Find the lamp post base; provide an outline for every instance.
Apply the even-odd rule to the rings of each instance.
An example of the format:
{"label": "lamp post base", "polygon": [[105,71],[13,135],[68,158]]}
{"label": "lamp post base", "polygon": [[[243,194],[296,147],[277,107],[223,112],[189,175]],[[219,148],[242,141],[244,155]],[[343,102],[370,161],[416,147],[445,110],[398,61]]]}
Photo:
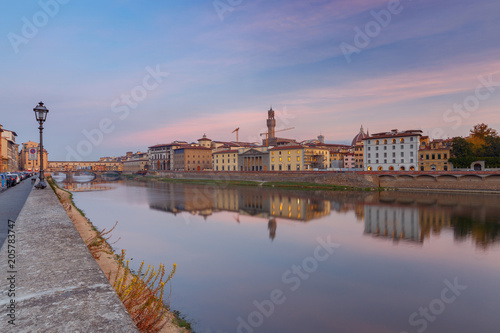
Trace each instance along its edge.
{"label": "lamp post base", "polygon": [[47,186],[43,180],[42,180],[38,182],[39,183],[34,186],[37,189],[45,189]]}

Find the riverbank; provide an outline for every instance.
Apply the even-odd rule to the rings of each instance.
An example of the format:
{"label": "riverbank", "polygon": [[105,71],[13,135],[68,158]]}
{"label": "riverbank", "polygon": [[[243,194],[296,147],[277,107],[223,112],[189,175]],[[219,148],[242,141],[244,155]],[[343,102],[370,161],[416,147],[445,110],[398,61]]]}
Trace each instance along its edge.
{"label": "riverbank", "polygon": [[[85,243],[89,240],[99,236],[97,230],[85,216],[83,212],[78,208],[74,204],[71,193],[58,187],[51,179],[50,181],[50,185],[58,197],[66,212]],[[112,255],[113,251],[110,245],[106,242],[106,252],[101,252],[101,254],[98,258],[94,258],[108,279],[113,276],[115,276],[118,270],[123,268],[115,255]],[[185,325],[179,317],[172,312],[168,311],[164,319],[166,324],[159,333],[186,333],[190,331],[175,324]],[[113,284],[114,280],[109,282]]]}
{"label": "riverbank", "polygon": [[318,190],[333,191],[370,191],[383,190],[382,188],[346,186],[338,185],[326,184],[307,182],[285,181],[260,181],[221,179],[205,178],[207,179],[195,178],[172,178],[157,176],[151,176],[129,175],[126,174],[121,176],[128,180],[133,180],[143,182],[152,181],[156,181],[170,183],[179,183],[199,185],[233,186],[255,186],[269,188],[288,189],[310,191]]}
{"label": "riverbank", "polygon": [[254,172],[224,171],[220,172],[208,171],[160,171],[148,176],[128,175],[123,176],[140,180],[146,180],[150,179],[167,182],[178,182],[207,185],[225,186],[230,185],[272,187],[307,190],[354,191],[400,190],[407,191],[431,191],[491,193],[500,194],[500,172],[406,172],[334,172],[326,171],[276,172],[265,171]]}

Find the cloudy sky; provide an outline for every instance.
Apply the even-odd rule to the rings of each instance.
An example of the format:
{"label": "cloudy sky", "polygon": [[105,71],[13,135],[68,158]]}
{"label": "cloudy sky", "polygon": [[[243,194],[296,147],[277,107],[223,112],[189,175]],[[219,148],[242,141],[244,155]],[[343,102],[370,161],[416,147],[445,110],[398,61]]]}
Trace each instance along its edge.
{"label": "cloudy sky", "polygon": [[175,140],[195,141],[205,133],[214,140],[235,140],[234,128],[240,127],[240,141],[256,141],[263,130],[270,105],[277,111],[278,128],[296,127],[282,135],[303,140],[323,134],[328,142],[349,142],[362,125],[373,133],[394,129],[421,129],[435,138],[467,134],[474,124],[484,122],[500,130],[500,2],[496,0],[390,0],[204,0],[160,1],[109,0],[105,1],[42,0],[38,1],[3,1],[0,13],[0,91],[1,111],[0,124],[18,134],[17,142],[38,141],[38,132],[32,109],[42,100],[50,110],[45,127],[45,144],[51,160],[83,159],[94,160],[102,156],[116,156],[128,151],[146,150],[148,146]]}

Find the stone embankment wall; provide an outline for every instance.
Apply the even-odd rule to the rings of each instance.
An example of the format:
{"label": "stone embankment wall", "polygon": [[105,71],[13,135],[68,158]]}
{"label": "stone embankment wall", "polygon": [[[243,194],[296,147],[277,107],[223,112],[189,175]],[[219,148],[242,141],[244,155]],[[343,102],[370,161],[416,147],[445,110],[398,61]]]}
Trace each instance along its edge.
{"label": "stone embankment wall", "polygon": [[366,172],[325,172],[321,171],[309,172],[226,172],[200,171],[198,172],[159,172],[158,176],[167,178],[190,179],[238,180],[269,182],[306,182],[366,188],[382,187],[400,189],[458,190],[467,191],[500,191],[500,172],[450,172],[446,173],[432,172],[428,173],[420,172],[400,172],[388,173]]}
{"label": "stone embankment wall", "polygon": [[0,250],[0,302],[2,317],[0,321],[0,332],[139,332],[119,298],[85,244],[52,189],[49,187],[43,190],[32,190],[18,218],[12,225],[13,231]]}
{"label": "stone embankment wall", "polygon": [[201,171],[199,172],[162,172],[158,173],[159,177],[186,179],[202,179],[225,180],[237,180],[267,182],[308,182],[312,183],[359,187],[365,188],[378,187],[377,183],[372,181],[373,177],[360,174],[333,172],[280,172],[225,172]]}

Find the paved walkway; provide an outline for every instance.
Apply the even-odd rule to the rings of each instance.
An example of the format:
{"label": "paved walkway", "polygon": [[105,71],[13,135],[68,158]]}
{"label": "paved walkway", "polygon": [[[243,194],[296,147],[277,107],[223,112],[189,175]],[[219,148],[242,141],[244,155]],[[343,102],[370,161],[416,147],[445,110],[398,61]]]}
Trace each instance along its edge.
{"label": "paved walkway", "polygon": [[[13,227],[15,234],[12,244],[5,243],[0,250],[0,333],[34,332],[61,333],[92,333],[96,332],[115,333],[138,333],[137,329],[119,298],[90,252],[52,189],[48,187],[43,190],[32,190]],[[29,179],[27,186],[31,186]]]}
{"label": "paved walkway", "polygon": [[0,248],[1,248],[6,238],[8,227],[8,220],[10,219],[15,221],[24,205],[28,196],[32,190],[33,186],[31,183],[31,178],[23,181],[21,183],[2,192],[0,192]]}

